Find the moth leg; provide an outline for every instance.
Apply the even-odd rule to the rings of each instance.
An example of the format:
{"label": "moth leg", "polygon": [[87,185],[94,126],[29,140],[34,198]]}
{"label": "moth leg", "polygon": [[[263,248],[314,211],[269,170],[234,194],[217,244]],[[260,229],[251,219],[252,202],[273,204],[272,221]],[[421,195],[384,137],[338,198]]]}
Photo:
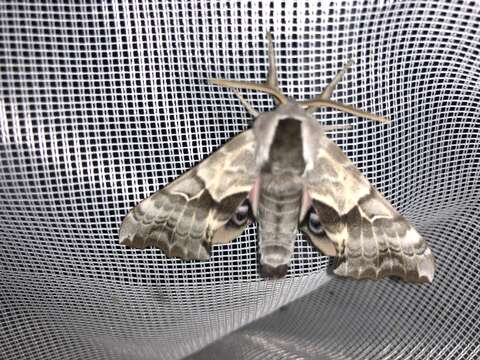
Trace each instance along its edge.
{"label": "moth leg", "polygon": [[327,132],[337,130],[345,130],[352,129],[353,127],[353,126],[346,124],[348,125],[323,125],[322,128],[324,132]]}
{"label": "moth leg", "polygon": [[319,96],[320,100],[321,99],[329,100],[331,98],[332,94],[335,89],[337,85],[342,79],[344,75],[349,69],[352,65],[353,63],[352,59],[349,59],[344,65],[342,69],[339,70],[335,77],[327,86]]}
{"label": "moth leg", "polygon": [[272,36],[270,32],[267,33],[268,42],[268,46],[269,68],[266,81],[263,83],[257,83],[242,81],[219,79],[208,79],[208,84],[217,85],[229,88],[255,90],[267,93],[275,97],[278,102],[284,104],[288,102],[287,97],[282,93],[278,87],[277,71],[276,67]]}
{"label": "moth leg", "polygon": [[268,46],[268,50],[269,68],[267,78],[267,84],[273,88],[279,89],[278,88],[278,81],[276,65],[275,52],[273,44],[273,40],[271,32],[267,32]]}
{"label": "moth leg", "polygon": [[259,112],[254,109],[251,105],[252,104],[248,103],[238,91],[234,90],[235,95],[237,96],[241,103],[245,108],[249,114],[250,114],[254,117],[257,117],[259,114]]}
{"label": "moth leg", "polygon": [[312,99],[305,101],[300,101],[299,103],[308,113],[312,114],[322,107],[333,108],[359,117],[381,122],[390,123],[389,119],[383,116],[374,114],[331,100],[332,94],[336,87],[353,63],[351,59],[349,59],[342,69],[339,70],[335,77],[326,87],[319,96],[317,96]]}

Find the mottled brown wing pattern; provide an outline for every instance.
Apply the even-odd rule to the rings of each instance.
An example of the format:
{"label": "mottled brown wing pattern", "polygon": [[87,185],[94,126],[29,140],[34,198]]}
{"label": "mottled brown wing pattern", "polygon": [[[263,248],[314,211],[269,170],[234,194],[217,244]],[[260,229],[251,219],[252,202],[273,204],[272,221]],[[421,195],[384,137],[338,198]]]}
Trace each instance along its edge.
{"label": "mottled brown wing pattern", "polygon": [[247,130],[234,138],[201,163],[164,188],[143,201],[130,211],[123,221],[120,231],[120,242],[127,246],[141,249],[151,246],[161,248],[167,256],[172,256],[184,259],[194,259],[205,260],[209,258],[209,246],[214,243],[225,243],[232,240],[241,233],[246,225],[237,226],[229,222],[232,215],[247,197],[255,181],[255,140],[251,130]]}
{"label": "mottled brown wing pattern", "polygon": [[337,275],[357,278],[379,279],[388,276],[396,276],[410,282],[432,282],[435,266],[433,254],[422,237],[389,203],[363,176],[335,143],[325,137],[320,142],[318,155],[313,169],[307,176],[307,190],[324,232],[314,235],[306,226],[302,229],[311,239],[314,244],[327,255],[338,256],[338,265],[334,271]]}

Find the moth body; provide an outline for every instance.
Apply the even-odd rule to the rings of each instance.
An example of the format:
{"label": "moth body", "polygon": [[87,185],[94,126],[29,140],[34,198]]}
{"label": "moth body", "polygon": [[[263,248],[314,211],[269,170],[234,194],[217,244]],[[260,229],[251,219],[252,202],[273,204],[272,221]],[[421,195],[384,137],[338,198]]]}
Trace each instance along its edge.
{"label": "moth body", "polygon": [[287,103],[268,113],[263,114],[255,121],[254,132],[257,141],[256,162],[259,179],[257,183],[258,188],[253,193],[257,198],[250,202],[256,206],[253,210],[258,224],[260,264],[262,274],[267,277],[278,278],[284,276],[287,271],[290,260],[292,256],[299,222],[305,185],[304,179],[308,162],[313,164],[316,153],[316,145],[306,142],[304,134],[313,132],[318,136],[306,137],[315,139],[321,135],[321,129],[311,116],[294,103]]}
{"label": "moth body", "polygon": [[269,277],[281,277],[285,275],[293,252],[295,238],[296,238],[301,202],[303,191],[303,183],[300,175],[287,174],[283,176],[269,173],[262,173],[260,183],[258,206],[256,219],[258,224],[260,263],[263,274]]}

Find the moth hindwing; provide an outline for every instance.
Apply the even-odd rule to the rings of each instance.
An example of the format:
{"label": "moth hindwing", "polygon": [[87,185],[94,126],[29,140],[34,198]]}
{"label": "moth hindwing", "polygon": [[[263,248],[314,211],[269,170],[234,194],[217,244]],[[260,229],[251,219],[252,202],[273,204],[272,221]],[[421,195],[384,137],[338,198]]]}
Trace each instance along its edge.
{"label": "moth hindwing", "polygon": [[249,222],[256,220],[258,224],[260,263],[261,273],[266,277],[279,278],[287,273],[298,228],[308,236],[316,247],[326,255],[338,257],[335,274],[360,279],[378,279],[388,276],[396,276],[410,282],[432,282],[435,269],[434,257],[426,242],[419,234],[366,179],[343,153],[339,147],[326,137],[325,133],[335,127],[321,126],[312,115],[320,107],[332,108],[371,120],[389,122],[386,118],[331,100],[332,93],[351,63],[347,63],[319,96],[307,101],[298,102],[285,96],[278,87],[271,35],[269,33],[269,70],[266,82],[261,84],[230,80],[211,80],[210,83],[236,89],[248,89],[261,91],[273,95],[279,105],[270,112],[259,113],[236,92],[243,105],[255,118],[254,128],[241,133],[208,158],[172,183],[143,201],[129,212],[123,221],[120,231],[120,242],[134,248],[159,247],[169,256],[191,259],[207,260],[209,256],[208,250],[212,244],[226,243],[238,236]]}

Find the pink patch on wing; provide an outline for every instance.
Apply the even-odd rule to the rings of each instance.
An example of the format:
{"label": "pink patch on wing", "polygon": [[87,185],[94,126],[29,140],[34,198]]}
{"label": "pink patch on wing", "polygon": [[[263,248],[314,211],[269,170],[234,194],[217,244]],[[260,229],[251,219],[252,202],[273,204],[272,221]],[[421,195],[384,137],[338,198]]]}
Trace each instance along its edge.
{"label": "pink patch on wing", "polygon": [[248,196],[254,216],[256,216],[257,212],[258,198],[259,194],[260,182],[260,177],[259,175],[256,179],[254,184]]}
{"label": "pink patch on wing", "polygon": [[308,192],[304,190],[302,198],[302,203],[299,216],[299,222],[301,222],[307,214],[312,205],[312,201],[311,197]]}

